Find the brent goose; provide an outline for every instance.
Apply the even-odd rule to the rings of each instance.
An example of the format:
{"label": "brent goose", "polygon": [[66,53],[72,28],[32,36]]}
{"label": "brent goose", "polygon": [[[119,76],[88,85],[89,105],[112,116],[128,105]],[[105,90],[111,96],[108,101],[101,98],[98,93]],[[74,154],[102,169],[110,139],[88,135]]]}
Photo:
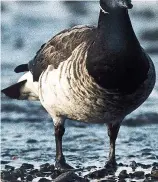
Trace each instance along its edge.
{"label": "brent goose", "polygon": [[21,65],[15,68],[15,72],[26,72],[15,85],[11,86],[1,91],[8,96],[15,99],[22,99],[39,100],[45,109],[46,109],[53,119],[55,131],[56,149],[56,161],[55,166],[59,169],[71,169],[71,166],[67,164],[62,151],[62,139],[65,130],[64,125],[65,119],[69,119],[83,121],[90,123],[98,123],[106,124],[108,129],[108,133],[110,140],[110,147],[109,158],[105,166],[116,166],[115,153],[115,143],[121,122],[126,116],[137,108],[147,99],[153,88],[155,83],[155,70],[152,61],[140,45],[133,30],[127,10],[132,8],[131,0],[100,0],[100,13],[97,27],[83,26],[77,26],[63,31],[58,34],[41,47],[34,58],[27,64]]}

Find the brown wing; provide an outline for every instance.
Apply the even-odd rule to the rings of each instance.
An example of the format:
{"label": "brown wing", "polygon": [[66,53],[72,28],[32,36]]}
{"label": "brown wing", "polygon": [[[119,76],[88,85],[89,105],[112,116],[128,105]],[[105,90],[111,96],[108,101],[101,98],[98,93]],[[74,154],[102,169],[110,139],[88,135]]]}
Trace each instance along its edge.
{"label": "brown wing", "polygon": [[32,72],[34,81],[38,81],[40,74],[41,76],[42,71],[46,69],[48,65],[52,64],[55,67],[53,68],[57,68],[60,63],[61,62],[67,60],[68,56],[69,58],[72,52],[77,46],[83,42],[91,40],[94,38],[96,32],[96,28],[95,27],[83,26],[77,26],[70,29],[65,30],[61,32],[55,36],[49,41],[46,44],[42,45],[40,49],[37,53],[33,60],[30,61],[28,65],[30,71]]}

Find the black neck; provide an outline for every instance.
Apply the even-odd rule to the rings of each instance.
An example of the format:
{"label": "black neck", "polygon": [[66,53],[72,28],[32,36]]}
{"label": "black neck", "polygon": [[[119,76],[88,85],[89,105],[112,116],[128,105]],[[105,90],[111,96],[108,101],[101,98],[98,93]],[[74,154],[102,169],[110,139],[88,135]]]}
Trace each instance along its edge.
{"label": "black neck", "polygon": [[89,73],[95,80],[98,84],[107,89],[117,89],[122,91],[120,92],[130,92],[137,88],[140,83],[145,80],[149,68],[148,61],[145,56],[139,43],[133,30],[127,9],[118,7],[113,9],[112,8],[106,9],[102,6],[103,9],[109,13],[100,11],[98,26],[96,30],[96,37],[92,40],[94,40],[89,49],[87,55],[87,60],[86,65]]}
{"label": "black neck", "polygon": [[107,13],[101,11],[100,9],[100,14],[98,24],[98,28],[96,42],[103,46],[105,50],[106,50],[110,53],[111,52],[114,54],[115,51],[116,53],[125,50],[127,50],[131,45],[136,44],[138,45],[139,44],[132,27],[131,22],[128,13],[129,12],[125,9],[118,9],[114,11],[112,11],[112,10]]}

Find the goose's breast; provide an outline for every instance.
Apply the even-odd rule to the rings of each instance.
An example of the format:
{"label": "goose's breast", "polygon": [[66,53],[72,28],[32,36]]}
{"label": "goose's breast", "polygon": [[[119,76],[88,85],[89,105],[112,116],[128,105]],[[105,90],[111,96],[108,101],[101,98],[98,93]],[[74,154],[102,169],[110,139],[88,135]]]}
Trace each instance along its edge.
{"label": "goose's breast", "polygon": [[150,64],[150,68],[147,79],[134,93],[129,95],[125,95],[110,93],[105,90],[95,83],[94,79],[88,74],[85,63],[86,58],[86,54],[82,52],[78,51],[73,53],[71,57],[67,60],[61,63],[56,70],[52,65],[49,65],[46,71],[40,76],[39,85],[39,94],[40,100],[42,104],[51,116],[54,117],[58,115],[62,115],[68,118],[76,120],[81,120],[87,122],[96,122],[100,123],[120,121],[128,114],[134,110],[146,100],[153,88],[155,80],[154,72],[154,68],[152,62]]}
{"label": "goose's breast", "polygon": [[41,75],[40,80],[40,85],[39,90],[40,94],[40,99],[42,104],[51,116],[54,117],[57,115],[63,115],[70,119],[81,120],[87,122],[96,122],[101,123],[110,121],[115,119],[117,115],[117,110],[116,112],[116,116],[109,111],[110,107],[107,107],[111,104],[107,102],[104,92],[101,88],[94,83],[93,79],[89,76],[85,66],[84,60],[83,62],[82,59],[77,59],[77,54],[75,59],[74,57],[74,61],[71,59],[61,63],[57,69],[54,69],[52,65],[49,65],[46,71]]}

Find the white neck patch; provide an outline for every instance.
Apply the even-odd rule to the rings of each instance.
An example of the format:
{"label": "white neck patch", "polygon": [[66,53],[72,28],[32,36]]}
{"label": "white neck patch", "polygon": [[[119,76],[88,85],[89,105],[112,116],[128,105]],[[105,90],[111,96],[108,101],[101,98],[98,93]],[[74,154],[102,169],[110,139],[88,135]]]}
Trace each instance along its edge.
{"label": "white neck patch", "polygon": [[109,12],[106,12],[100,5],[100,10],[105,14],[109,14]]}

